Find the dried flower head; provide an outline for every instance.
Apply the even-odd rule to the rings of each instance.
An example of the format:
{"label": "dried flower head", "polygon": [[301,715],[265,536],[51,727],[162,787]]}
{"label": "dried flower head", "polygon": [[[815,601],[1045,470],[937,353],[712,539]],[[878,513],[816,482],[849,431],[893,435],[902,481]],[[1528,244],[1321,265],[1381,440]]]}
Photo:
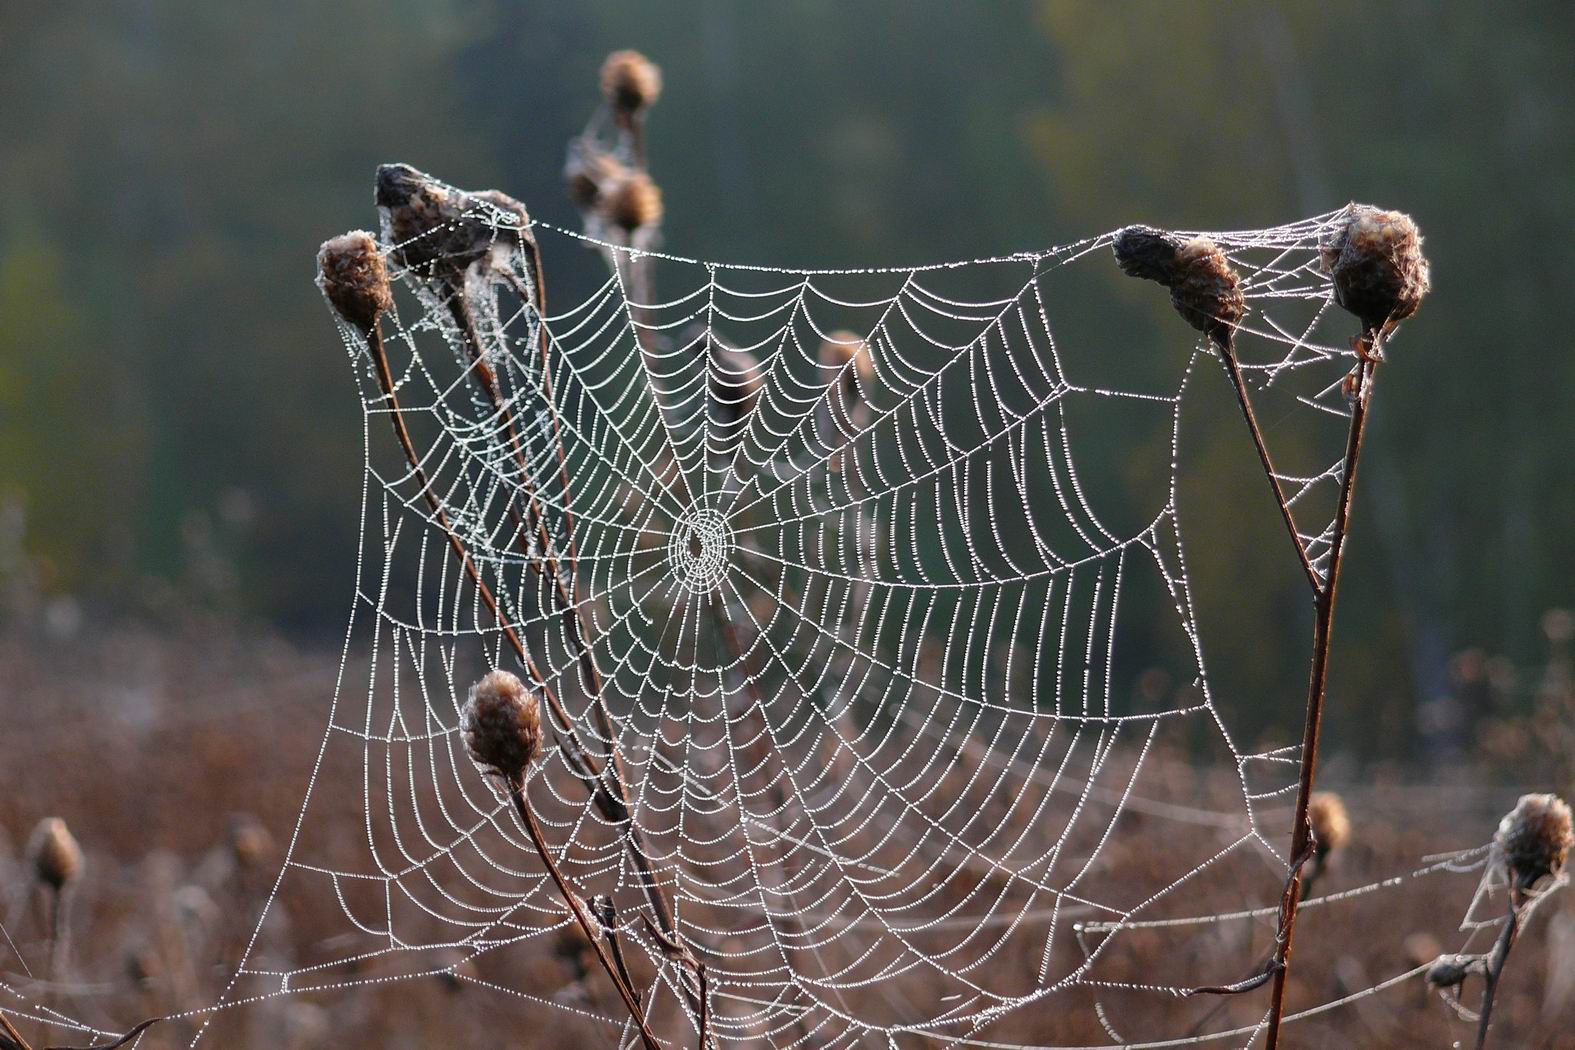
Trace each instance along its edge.
{"label": "dried flower head", "polygon": [[255,816],[245,813],[238,813],[231,816],[228,823],[228,839],[231,852],[239,866],[244,869],[258,869],[267,862],[273,851],[273,840],[267,829]]}
{"label": "dried flower head", "polygon": [[57,817],[47,817],[35,826],[29,851],[37,880],[58,892],[79,878],[83,865],[83,855],[80,847],[64,821]]}
{"label": "dried flower head", "polygon": [[662,85],[660,69],[640,52],[632,50],[620,50],[609,55],[600,71],[601,88],[608,104],[620,119],[627,119],[654,104],[659,97]]}
{"label": "dried flower head", "polygon": [[1425,976],[1428,983],[1437,988],[1458,988],[1470,974],[1481,971],[1481,957],[1468,955],[1441,955],[1426,969]]}
{"label": "dried flower head", "polygon": [[874,379],[875,363],[866,341],[850,330],[838,330],[827,335],[820,345],[819,359],[821,366],[841,368],[850,362],[854,364],[850,374],[856,374],[863,382]]}
{"label": "dried flower head", "polygon": [[521,783],[527,769],[540,750],[542,732],[538,698],[515,674],[500,669],[490,672],[472,687],[462,713],[462,729],[467,749],[474,760],[511,784]]}
{"label": "dried flower head", "polygon": [[1131,225],[1117,232],[1113,244],[1113,250],[1119,266],[1126,275],[1158,282],[1168,286],[1172,284],[1177,254],[1184,240],[1176,235],[1144,225]]}
{"label": "dried flower head", "polygon": [[523,204],[497,190],[467,192],[450,187],[406,164],[381,165],[377,171],[375,200],[383,217],[383,231],[397,262],[425,277],[452,280],[473,263],[513,250],[516,237],[528,235],[530,219]]}
{"label": "dried flower head", "polygon": [[1207,237],[1196,237],[1184,243],[1177,251],[1171,287],[1173,305],[1188,323],[1222,345],[1245,314],[1245,305],[1239,277],[1222,250]]}
{"label": "dried flower head", "polygon": [[1558,874],[1563,870],[1572,842],[1571,809],[1560,797],[1550,794],[1529,794],[1521,797],[1515,809],[1501,820],[1494,837],[1495,852],[1505,867],[1514,888],[1520,891],[1529,889],[1545,876]]}
{"label": "dried flower head", "polygon": [[645,171],[627,170],[618,178],[602,188],[601,207],[603,215],[608,223],[627,234],[657,225],[662,219],[663,207],[660,189]]}
{"label": "dried flower head", "polygon": [[318,254],[319,275],[317,283],[331,304],[344,320],[364,333],[373,327],[382,313],[391,308],[393,302],[385,260],[372,235],[364,231],[353,231],[323,242]]}
{"label": "dried flower head", "polygon": [[1332,276],[1336,303],[1359,318],[1367,331],[1380,332],[1413,315],[1430,288],[1429,265],[1421,250],[1422,239],[1415,222],[1407,215],[1353,202],[1346,207],[1321,249],[1322,265]]}
{"label": "dried flower head", "polygon": [[1170,288],[1173,306],[1191,326],[1223,345],[1244,315],[1245,305],[1239,277],[1223,251],[1211,239],[1201,236],[1186,240],[1175,234],[1135,224],[1118,231],[1113,242],[1114,253],[1121,270],[1129,276],[1155,281]]}
{"label": "dried flower head", "polygon": [[589,213],[597,208],[606,189],[616,185],[627,175],[627,168],[611,154],[584,137],[572,142],[564,172],[565,182],[570,198],[582,213]]}
{"label": "dried flower head", "polygon": [[1319,856],[1325,856],[1344,847],[1350,841],[1351,829],[1348,813],[1341,797],[1333,792],[1322,791],[1311,794],[1308,804],[1308,818],[1316,840],[1316,851]]}

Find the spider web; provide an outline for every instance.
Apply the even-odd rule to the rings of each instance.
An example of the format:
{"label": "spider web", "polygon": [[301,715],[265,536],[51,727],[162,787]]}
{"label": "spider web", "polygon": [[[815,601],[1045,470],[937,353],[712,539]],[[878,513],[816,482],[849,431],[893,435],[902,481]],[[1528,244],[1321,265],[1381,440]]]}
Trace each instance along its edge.
{"label": "spider web", "polygon": [[[420,475],[397,455],[386,397],[360,334],[341,328],[362,393],[366,447],[361,550],[343,668],[317,770],[359,770],[361,797],[308,796],[270,910],[283,890],[329,908],[345,933],[306,965],[275,965],[255,944],[218,1007],[297,992],[443,974],[511,995],[627,1043],[634,1032],[615,1002],[534,985],[514,962],[560,945],[573,923],[508,802],[467,757],[456,727],[469,685],[494,666],[521,671],[504,627],[514,632],[574,721],[552,729],[622,758],[637,829],[684,943],[708,969],[710,1030],[717,1044],[789,1046],[1040,1045],[1045,1018],[1084,1017],[1100,1044],[1170,1045],[1255,1035],[1180,992],[1238,978],[1262,963],[1263,940],[1197,934],[1274,908],[1223,911],[1208,886],[1250,884],[1267,903],[1281,884],[1298,748],[1254,751],[1239,744],[1207,668],[1181,523],[1182,462],[1194,404],[1220,398],[1215,353],[1176,322],[1173,345],[1153,347],[1055,318],[1111,270],[1111,234],[1042,252],[914,269],[794,270],[701,262],[597,241],[534,222],[547,261],[591,247],[609,262],[605,284],[566,310],[540,312],[519,227],[484,207],[498,249],[464,283],[479,357],[449,296],[395,268],[408,296],[383,320],[399,406],[422,462]],[[1272,229],[1212,234],[1242,274],[1249,307],[1237,348],[1255,396],[1327,426],[1282,477],[1316,569],[1325,564],[1345,420],[1349,321],[1332,310],[1316,250],[1336,213]],[[608,895],[655,1028],[676,1046],[695,1040],[685,974],[645,931],[647,878],[560,748],[548,746],[526,785],[562,872],[583,896]],[[1159,757],[1177,747],[1218,759],[1229,782],[1196,785]],[[428,489],[501,610],[501,624],[453,554]],[[520,526],[523,503],[539,508],[541,533]]]}

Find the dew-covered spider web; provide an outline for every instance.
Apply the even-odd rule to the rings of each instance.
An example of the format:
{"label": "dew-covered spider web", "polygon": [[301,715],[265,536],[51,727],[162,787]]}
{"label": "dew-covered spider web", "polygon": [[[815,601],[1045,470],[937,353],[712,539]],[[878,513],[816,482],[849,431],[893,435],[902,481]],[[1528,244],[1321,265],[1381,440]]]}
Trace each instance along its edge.
{"label": "dew-covered spider web", "polygon": [[[650,932],[665,899],[678,940],[705,969],[709,1035],[716,1045],[793,1047],[1251,1044],[1268,997],[1183,996],[1188,989],[1237,981],[1262,966],[1284,877],[1299,749],[1248,745],[1231,728],[1250,704],[1302,702],[1225,694],[1210,673],[1189,551],[1239,539],[1187,529],[1213,497],[1186,490],[1193,429],[1212,426],[1252,455],[1216,353],[1169,311],[1162,291],[1118,276],[1106,235],[1038,253],[911,269],[796,270],[706,263],[594,241],[535,222],[549,296],[543,317],[524,231],[484,204],[466,220],[492,225],[494,248],[447,285],[407,269],[384,233],[399,300],[383,322],[392,398],[359,331],[340,326],[362,397],[366,448],[361,551],[345,660],[314,779],[353,770],[359,796],[310,792],[270,909],[285,895],[329,912],[342,932],[313,958],[277,962],[260,935],[219,1004],[441,975],[516,1001],[590,1045],[638,1045],[627,1014],[594,963],[571,994],[539,968],[573,944],[574,923],[500,786],[469,759],[457,726],[470,685],[495,666],[531,679],[511,636],[573,723],[553,719],[526,792],[564,876],[583,898],[609,897],[616,936],[655,1030],[668,1046],[696,1045],[695,970]],[[1349,405],[1342,390],[1354,322],[1334,307],[1317,255],[1334,214],[1271,229],[1211,234],[1241,272],[1249,309],[1236,348],[1274,440],[1285,484],[1315,568],[1325,566]],[[628,790],[627,822],[597,806],[571,736]],[[1297,1008],[1313,1016],[1415,974],[1402,969]],[[555,264],[606,277],[577,302],[553,298]],[[413,470],[394,435],[395,403],[420,464]],[[1265,532],[1288,573],[1299,571],[1286,537]],[[1274,523],[1267,483],[1254,477],[1250,499]],[[1115,306],[1090,316],[1096,290]]]}

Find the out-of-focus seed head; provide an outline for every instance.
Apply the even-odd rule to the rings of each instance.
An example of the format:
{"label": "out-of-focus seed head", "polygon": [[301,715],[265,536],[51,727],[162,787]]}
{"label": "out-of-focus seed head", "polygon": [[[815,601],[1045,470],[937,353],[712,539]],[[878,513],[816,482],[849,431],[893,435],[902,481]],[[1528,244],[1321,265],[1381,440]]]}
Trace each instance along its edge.
{"label": "out-of-focus seed head", "polygon": [[273,839],[267,829],[254,815],[238,812],[230,817],[228,825],[228,840],[232,854],[240,867],[247,870],[261,868],[271,857],[273,850]]}
{"label": "out-of-focus seed head", "polygon": [[47,817],[35,826],[29,852],[32,859],[35,877],[58,893],[79,878],[83,867],[83,855],[80,847],[64,821],[57,817]]}
{"label": "out-of-focus seed head", "polygon": [[492,671],[473,686],[462,712],[462,730],[467,749],[474,760],[512,785],[521,783],[530,764],[539,753],[542,733],[539,702],[534,692],[512,673],[500,669]]}
{"label": "out-of-focus seed head", "polygon": [[1335,792],[1313,792],[1309,799],[1308,812],[1309,821],[1316,839],[1318,855],[1325,856],[1344,847],[1350,841],[1351,829],[1348,813],[1341,797]]}
{"label": "out-of-focus seed head", "polygon": [[1224,344],[1245,314],[1245,304],[1240,279],[1223,251],[1208,237],[1195,237],[1181,245],[1175,256],[1171,286],[1173,306],[1189,324],[1218,343]]}
{"label": "out-of-focus seed head", "polygon": [[606,190],[618,184],[627,175],[627,168],[611,154],[582,137],[571,144],[564,172],[566,187],[570,198],[582,213],[592,213],[599,205]]}
{"label": "out-of-focus seed head", "polygon": [[637,170],[627,170],[619,178],[603,187],[601,201],[602,213],[607,222],[627,235],[656,226],[663,217],[663,205],[660,189],[647,173]]}
{"label": "out-of-focus seed head", "polygon": [[754,407],[764,386],[765,370],[753,354],[713,339],[711,353],[710,388],[716,414],[714,418],[723,423],[735,423],[745,418]]}
{"label": "out-of-focus seed head", "polygon": [[364,333],[373,328],[381,314],[391,308],[393,303],[387,268],[383,255],[371,234],[364,231],[352,231],[323,242],[318,254],[319,273],[317,283],[333,307],[346,322]]}
{"label": "out-of-focus seed head", "polygon": [[1516,807],[1501,820],[1494,838],[1494,849],[1517,891],[1528,890],[1544,877],[1562,873],[1572,842],[1571,809],[1560,797],[1550,794],[1529,794],[1521,797]]}
{"label": "out-of-focus seed head", "polygon": [[875,363],[866,341],[850,330],[838,330],[827,335],[821,344],[819,352],[820,365],[840,369],[852,361],[853,367],[849,374],[856,374],[863,382],[874,379]]}
{"label": "out-of-focus seed head", "polygon": [[1114,253],[1119,266],[1126,275],[1170,285],[1173,281],[1177,254],[1185,241],[1176,235],[1144,225],[1131,225],[1117,232],[1113,244]]}
{"label": "out-of-focus seed head", "polygon": [[624,119],[639,113],[654,104],[660,95],[662,84],[660,69],[640,52],[633,50],[620,50],[609,55],[599,72],[603,94],[615,114]]}
{"label": "out-of-focus seed head", "polygon": [[1413,315],[1430,289],[1429,265],[1422,252],[1422,237],[1414,221],[1407,215],[1353,202],[1345,209],[1320,248],[1324,268],[1331,274],[1336,302],[1359,319],[1367,331],[1380,332]]}

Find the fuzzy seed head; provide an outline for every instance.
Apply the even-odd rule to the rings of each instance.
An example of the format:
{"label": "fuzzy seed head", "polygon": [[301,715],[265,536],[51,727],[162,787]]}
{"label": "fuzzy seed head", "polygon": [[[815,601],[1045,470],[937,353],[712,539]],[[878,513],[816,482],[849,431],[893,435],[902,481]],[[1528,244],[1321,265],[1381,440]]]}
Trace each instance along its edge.
{"label": "fuzzy seed head", "polygon": [[468,752],[475,761],[511,784],[521,783],[527,769],[539,752],[542,735],[539,702],[534,692],[526,687],[516,675],[500,669],[492,671],[473,686],[462,712],[462,729]]}
{"label": "fuzzy seed head", "polygon": [[245,869],[256,869],[265,864],[273,853],[273,840],[265,826],[252,814],[238,813],[229,818],[228,837],[231,852],[239,866]]}
{"label": "fuzzy seed head", "polygon": [[1344,847],[1350,841],[1351,829],[1348,813],[1341,797],[1336,792],[1313,792],[1309,799],[1308,814],[1310,824],[1316,839],[1316,850],[1318,855],[1325,856]]}
{"label": "fuzzy seed head", "polygon": [[1173,305],[1188,323],[1218,343],[1224,343],[1245,314],[1245,304],[1239,277],[1222,250],[1207,237],[1196,237],[1182,244],[1175,255],[1171,287]]}
{"label": "fuzzy seed head", "polygon": [[601,88],[610,108],[621,117],[633,116],[654,104],[660,95],[662,84],[660,69],[640,52],[632,50],[620,50],[609,55],[600,71]]}
{"label": "fuzzy seed head", "polygon": [[83,867],[83,855],[79,845],[64,821],[57,817],[49,817],[40,821],[34,830],[30,849],[35,875],[39,882],[59,892],[79,878]]}
{"label": "fuzzy seed head", "polygon": [[606,190],[620,183],[627,175],[628,169],[611,154],[592,143],[582,139],[572,143],[564,173],[568,195],[582,213],[592,212],[598,207]]}
{"label": "fuzzy seed head", "polygon": [[659,188],[646,172],[635,170],[623,172],[621,177],[603,187],[601,205],[604,217],[613,226],[627,235],[657,225],[663,217],[662,195]]}
{"label": "fuzzy seed head", "polygon": [[1114,253],[1119,266],[1126,275],[1170,285],[1173,281],[1177,255],[1184,241],[1176,235],[1144,225],[1131,225],[1117,232],[1113,244]]}
{"label": "fuzzy seed head", "polygon": [[754,407],[764,386],[765,370],[755,356],[747,351],[714,340],[711,352],[710,383],[711,396],[715,409],[714,419],[725,424],[735,423],[744,419]]}
{"label": "fuzzy seed head", "polygon": [[1546,875],[1557,875],[1563,870],[1572,842],[1571,809],[1560,797],[1550,794],[1529,794],[1521,797],[1515,809],[1501,820],[1494,838],[1495,852],[1504,865],[1515,889],[1528,890]]}
{"label": "fuzzy seed head", "polygon": [[1351,202],[1320,249],[1323,266],[1331,274],[1336,302],[1359,319],[1367,331],[1384,331],[1414,314],[1430,288],[1429,264],[1422,253],[1422,238],[1414,221],[1406,214]]}
{"label": "fuzzy seed head", "polygon": [[426,278],[454,283],[471,264],[494,257],[500,251],[506,255],[516,244],[516,237],[529,237],[529,216],[523,204],[497,190],[468,192],[450,187],[406,164],[381,165],[377,170],[375,200],[383,218],[383,232],[397,262]]}
{"label": "fuzzy seed head", "polygon": [[853,365],[852,371],[864,382],[874,379],[875,364],[866,341],[851,330],[838,330],[829,334],[821,344],[819,355],[820,364],[827,367],[842,368],[851,361]]}
{"label": "fuzzy seed head", "polygon": [[364,231],[353,231],[323,242],[318,255],[319,273],[317,283],[333,307],[345,321],[364,333],[372,328],[381,314],[391,308],[393,303],[386,263],[372,235]]}

